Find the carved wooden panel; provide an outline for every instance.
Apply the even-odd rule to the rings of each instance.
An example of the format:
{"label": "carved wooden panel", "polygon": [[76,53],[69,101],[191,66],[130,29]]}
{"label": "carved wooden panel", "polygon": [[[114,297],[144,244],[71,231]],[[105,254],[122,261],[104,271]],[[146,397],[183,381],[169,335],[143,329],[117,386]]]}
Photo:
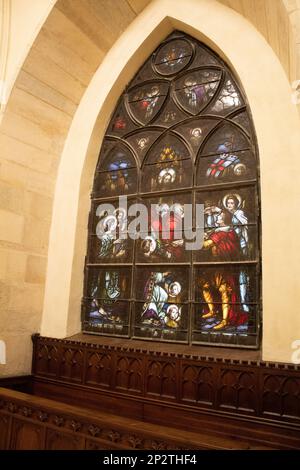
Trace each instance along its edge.
{"label": "carved wooden panel", "polygon": [[56,376],[58,372],[58,359],[59,355],[58,348],[55,344],[50,344],[44,343],[46,344],[39,344],[36,351],[36,360],[35,365],[36,369],[36,373],[41,373],[48,376]]}
{"label": "carved wooden panel", "polygon": [[1,412],[0,413],[0,450],[3,450],[8,448],[8,434],[11,418],[10,416]]}
{"label": "carved wooden panel", "polygon": [[174,362],[155,360],[150,360],[148,363],[146,375],[146,395],[150,395],[159,397],[167,399],[175,399],[177,394],[176,379],[176,371]]}
{"label": "carved wooden panel", "polygon": [[246,371],[230,369],[225,369],[221,368],[221,377],[219,391],[219,406],[220,408],[237,410],[251,412],[255,412],[255,399],[257,391],[255,387],[255,378],[253,373]]}
{"label": "carved wooden panel", "polygon": [[110,353],[99,351],[87,351],[86,372],[85,383],[91,385],[99,385],[102,387],[109,387],[113,376],[113,372],[112,367],[113,365],[112,360],[112,356]]}
{"label": "carved wooden panel", "polygon": [[[57,384],[74,383],[81,387],[89,386],[89,393],[106,390],[115,403],[119,403],[119,396],[126,394],[135,409],[139,409],[140,404],[132,402],[132,398],[138,395],[143,396],[145,400],[161,401],[164,405],[169,402],[175,402],[179,406],[188,406],[210,409],[251,416],[270,417],[287,422],[300,420],[300,367],[286,364],[267,363],[260,361],[249,361],[226,358],[173,353],[159,350],[153,351],[146,348],[108,345],[100,340],[95,344],[65,340],[52,339],[34,336],[35,350],[34,365],[38,364],[44,343],[49,349],[57,351],[56,363],[61,375],[50,379]],[[48,368],[42,369],[35,366],[35,376],[44,380],[49,379]],[[72,396],[72,403],[82,400],[82,388],[79,396]],[[96,397],[90,401],[97,403]],[[102,402],[107,404],[108,397]]]}
{"label": "carved wooden panel", "polygon": [[60,376],[63,380],[68,379],[72,381],[79,382],[82,380],[83,368],[83,350],[75,348],[68,347],[62,349],[62,354],[60,370]]}
{"label": "carved wooden panel", "polygon": [[44,449],[44,429],[42,426],[17,418],[13,419],[11,436],[10,449],[17,450],[40,450]]}
{"label": "carved wooden panel", "polygon": [[300,420],[300,377],[291,377],[284,375],[264,374],[263,379],[264,387],[262,405],[263,414],[268,415],[285,417],[290,418],[297,418]]}
{"label": "carved wooden panel", "polygon": [[88,450],[109,450],[120,449],[120,446],[118,445],[115,446],[113,443],[109,443],[104,441],[90,439],[86,439],[85,445],[85,449]]}
{"label": "carved wooden panel", "polygon": [[288,417],[294,417],[296,416],[300,418],[300,380],[292,377],[285,377],[282,384],[282,415]]}
{"label": "carved wooden panel", "polygon": [[118,355],[116,362],[116,366],[115,377],[116,375],[115,387],[116,389],[129,391],[133,393],[142,393],[143,389],[143,370],[142,359],[131,356],[126,356],[126,357]]}
{"label": "carved wooden panel", "polygon": [[[127,419],[123,424],[120,417],[120,424],[116,424],[115,419],[113,426],[110,422],[112,415],[107,415],[105,419],[101,414],[102,423],[97,417],[94,424],[89,420],[92,418],[85,419],[80,408],[73,408],[63,413],[64,407],[63,403],[47,401],[45,410],[42,400],[35,397],[31,399],[39,405],[28,406],[28,396],[21,395],[16,392],[0,389],[1,397],[9,396],[8,400],[2,399],[1,402],[3,410],[0,416],[0,436],[3,448],[18,450],[75,450],[88,449],[92,450],[131,449],[184,449],[181,445],[173,444],[167,435],[159,436],[152,438],[153,430],[148,431],[144,431],[145,423],[133,423],[134,432],[130,431],[131,421]],[[11,418],[13,421],[12,426],[8,426]]]}
{"label": "carved wooden panel", "polygon": [[214,382],[213,371],[212,367],[206,367],[196,366],[195,364],[183,363],[182,367],[181,390],[181,400],[184,402],[195,402],[201,404],[201,405],[212,406],[214,401]]}
{"label": "carved wooden panel", "polygon": [[84,448],[84,438],[71,434],[62,433],[61,431],[51,430],[53,429],[48,429],[46,435],[46,450],[79,450]]}
{"label": "carved wooden panel", "polygon": [[[291,427],[287,422],[283,424],[269,419],[256,419],[255,423],[251,423],[251,417],[245,417],[241,420],[229,413],[215,412],[211,410],[197,413],[194,406],[192,411],[188,411],[187,402],[183,408],[171,401],[152,400],[152,406],[144,408],[144,419],[139,420],[96,411],[92,413],[83,407],[81,402],[79,407],[70,406],[66,407],[64,403],[27,395],[11,390],[0,388],[0,402],[2,407],[0,413],[0,438],[5,448],[16,450],[22,449],[75,450],[85,449],[96,450],[131,449],[166,450],[209,449],[247,449],[252,448],[277,449],[300,449],[300,426],[294,423]],[[65,390],[67,394],[76,392],[77,384],[73,382]],[[177,420],[179,425],[172,428],[172,414]],[[123,404],[125,393],[121,392],[119,400]],[[170,366],[169,361],[161,361],[163,370],[163,364]],[[283,385],[283,387],[291,387],[294,394],[294,385]],[[5,432],[8,441],[3,438]],[[101,394],[97,394],[101,401]],[[12,426],[8,423],[12,420]]]}

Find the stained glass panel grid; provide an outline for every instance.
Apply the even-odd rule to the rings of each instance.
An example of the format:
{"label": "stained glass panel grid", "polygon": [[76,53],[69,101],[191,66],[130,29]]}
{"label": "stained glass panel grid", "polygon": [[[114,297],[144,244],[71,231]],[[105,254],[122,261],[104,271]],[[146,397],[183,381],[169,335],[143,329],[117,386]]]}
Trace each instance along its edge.
{"label": "stained glass panel grid", "polygon": [[[122,94],[106,131],[95,174],[88,230],[88,245],[82,306],[82,327],[84,332],[102,335],[133,338],[153,341],[244,348],[259,348],[261,315],[260,296],[260,238],[258,158],[251,116],[245,96],[236,79],[222,59],[205,45],[181,32],[175,31],[152,53]],[[142,225],[135,220],[134,211],[129,217],[119,205],[118,196],[128,196],[127,207],[138,201],[147,211]],[[186,248],[195,232],[196,227],[204,237],[191,251]],[[102,203],[113,203],[112,212],[103,212]]]}

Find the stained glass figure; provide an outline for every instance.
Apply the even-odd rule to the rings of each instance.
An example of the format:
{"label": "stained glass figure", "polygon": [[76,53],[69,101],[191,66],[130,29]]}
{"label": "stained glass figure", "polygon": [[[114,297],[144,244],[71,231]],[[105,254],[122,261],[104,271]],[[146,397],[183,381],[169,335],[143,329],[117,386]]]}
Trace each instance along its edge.
{"label": "stained glass figure", "polygon": [[[92,208],[93,214],[92,220],[94,221],[93,230],[90,236],[89,263],[99,263],[104,262],[108,263],[131,262],[133,253],[133,242],[128,231],[128,221],[126,209],[116,207],[111,214],[104,210],[101,212],[101,205],[97,206]],[[97,218],[93,217],[95,213]]]}
{"label": "stained glass figure", "polygon": [[246,323],[247,319],[245,315],[240,312],[240,316],[235,312],[228,311],[228,305],[239,304],[243,304],[243,312],[247,312],[250,303],[256,302],[256,285],[255,272],[254,268],[247,266],[234,267],[230,266],[220,266],[216,267],[198,267],[196,277],[196,301],[204,304],[206,311],[202,317],[205,320],[209,318],[217,317],[214,307],[215,304],[220,304],[222,307],[222,316],[221,320],[227,320],[221,324],[216,325],[218,329],[229,324],[237,326]]}
{"label": "stained glass figure", "polygon": [[149,234],[145,234],[144,238],[140,240],[138,251],[138,260],[142,262],[159,262],[163,260],[170,262],[177,262],[187,260],[189,259],[189,254],[185,249],[185,242],[184,235],[181,229],[183,227],[184,209],[180,202],[175,205],[170,207],[166,204],[162,205],[157,204],[156,209],[155,209],[157,218],[150,223],[149,224]]}
{"label": "stained glass figure", "polygon": [[87,288],[89,295],[85,303],[86,325],[88,330],[94,327],[99,331],[114,331],[121,335],[128,333],[128,313],[129,303],[123,300],[129,297],[130,293],[130,285],[131,279],[130,270],[122,269],[100,269],[92,268],[89,272],[89,276],[87,280]]}
{"label": "stained glass figure", "polygon": [[167,332],[164,330],[181,330],[185,325],[186,321],[182,318],[184,306],[184,302],[187,298],[187,284],[183,277],[183,272],[175,269],[169,270],[144,270],[143,275],[141,272],[141,279],[137,284],[137,294],[144,303],[136,302],[136,327],[137,325],[140,337],[145,331],[149,333],[149,329],[154,335],[154,337],[161,336]]}
{"label": "stained glass figure", "polygon": [[[259,187],[258,160],[254,128],[246,98],[236,78],[221,58],[204,44],[179,31],[173,31],[148,58],[123,92],[109,122],[96,167],[88,229],[88,249],[85,266],[84,296],[82,302],[82,323],[84,332],[148,340],[247,348],[259,348],[261,314],[260,297],[260,246]],[[123,205],[119,206],[118,196],[127,196],[128,213]],[[133,208],[134,203],[142,204]]]}
{"label": "stained glass figure", "polygon": [[228,174],[228,170],[232,171],[235,175],[244,175],[246,172],[246,167],[241,161],[238,155],[230,154],[222,154],[222,155],[214,159],[212,163],[208,167],[206,173],[207,177],[221,178]]}
{"label": "stained glass figure", "polygon": [[197,119],[188,121],[187,123],[178,125],[173,129],[179,134],[190,143],[196,153],[208,134],[220,121],[216,119],[201,119]]}
{"label": "stained glass figure", "polygon": [[205,227],[210,228],[216,227],[216,218],[223,210],[228,212],[231,218],[230,221],[233,225],[243,225],[252,224],[257,222],[257,215],[256,192],[254,186],[246,186],[235,190],[228,190],[200,191],[197,193],[196,198],[197,203],[204,204],[204,215]]}
{"label": "stained glass figure", "polygon": [[115,145],[102,163],[102,155],[100,155],[99,161],[97,167],[97,171],[95,176],[93,192],[96,198],[104,195],[111,196],[122,194],[126,194],[135,193],[137,188],[136,185],[136,179],[137,175],[135,159],[129,150],[125,146]]}
{"label": "stained glass figure", "polygon": [[156,115],[160,110],[167,96],[169,86],[168,83],[160,82],[153,82],[144,86],[139,86],[134,89],[128,93],[128,102],[130,111],[134,119],[141,123],[145,124],[151,121]]}
{"label": "stained glass figure", "polygon": [[240,189],[236,192],[221,191],[203,192],[198,193],[196,199],[198,204],[204,204],[204,225],[205,229],[203,245],[202,249],[195,253],[195,259],[199,261],[232,261],[255,260],[257,255],[257,229],[255,191],[253,187]]}
{"label": "stained glass figure", "polygon": [[137,244],[136,254],[138,262],[181,262],[190,260],[190,252],[185,249],[186,237],[190,238],[190,232],[184,229],[192,228],[192,215],[189,221],[185,216],[185,204],[191,204],[191,195],[187,194],[181,194],[176,203],[174,196],[155,198],[142,199],[147,209],[149,216],[147,233],[141,233],[142,237]]}
{"label": "stained glass figure", "polygon": [[175,138],[172,136],[168,136],[160,142],[152,147],[145,160],[144,173],[142,183],[144,188],[150,190],[159,190],[190,186],[192,181],[191,166],[190,156],[187,148],[180,140]]}
{"label": "stained glass figure", "polygon": [[190,43],[183,39],[177,39],[179,40],[174,40],[162,46],[155,55],[154,62],[154,66],[157,72],[162,75],[172,75],[182,70],[190,61],[192,57],[193,51],[191,43]]}
{"label": "stained glass figure", "polygon": [[[242,304],[231,304],[225,305],[221,304],[214,304],[216,316],[209,318],[203,318],[207,311],[206,305],[198,304],[194,304],[193,309],[193,321],[192,340],[194,344],[208,344],[218,346],[234,346],[242,348],[256,348],[258,345],[258,338],[257,315],[258,305],[245,306]],[[231,320],[225,325],[218,327],[221,323],[225,310],[231,318],[245,318],[248,320],[237,323]],[[248,307],[247,313],[243,310]]]}
{"label": "stained glass figure", "polygon": [[222,72],[219,70],[202,69],[196,72],[188,73],[177,81],[175,87],[175,95],[178,102],[185,110],[194,115],[198,114],[203,107],[210,101],[217,91],[220,81]]}
{"label": "stained glass figure", "polygon": [[196,301],[194,313],[194,327],[196,331],[216,333],[220,332],[225,333],[247,334],[249,322],[253,332],[252,314],[250,314],[251,306],[255,304],[257,292],[257,280],[255,272],[255,268],[247,266],[233,267],[227,267],[219,266],[217,267],[199,267],[196,272],[195,295]]}
{"label": "stained glass figure", "polygon": [[256,250],[257,242],[256,237],[257,227],[245,225],[233,226],[231,215],[223,210],[216,216],[216,228],[205,228],[203,245],[201,249],[195,253],[195,259],[198,261],[239,261],[256,259]]}
{"label": "stained glass figure", "polygon": [[128,136],[126,140],[131,146],[140,158],[140,161],[143,161],[145,155],[151,146],[157,139],[161,135],[161,131],[155,130],[150,130],[146,132],[137,132]]}
{"label": "stained glass figure", "polygon": [[181,232],[172,231],[170,232],[160,232],[159,236],[149,235],[145,235],[145,238],[140,240],[137,246],[137,258],[138,262],[153,262],[155,263],[163,261],[168,262],[180,262],[189,261],[190,257],[190,253],[185,248],[185,239]]}
{"label": "stained glass figure", "polygon": [[94,267],[89,270],[89,275],[87,279],[89,297],[102,299],[113,300],[127,299],[130,298],[131,274],[131,269],[122,267],[96,268]]}
{"label": "stained glass figure", "polygon": [[[156,284],[160,285],[168,294],[165,300],[169,297],[170,303],[174,303],[178,304],[185,303],[188,299],[189,273],[186,267],[171,266],[165,265],[164,266],[154,267],[138,267],[136,274],[136,281],[135,299],[141,301],[146,302],[148,298],[148,288],[152,287]],[[154,284],[151,282],[154,280]]]}

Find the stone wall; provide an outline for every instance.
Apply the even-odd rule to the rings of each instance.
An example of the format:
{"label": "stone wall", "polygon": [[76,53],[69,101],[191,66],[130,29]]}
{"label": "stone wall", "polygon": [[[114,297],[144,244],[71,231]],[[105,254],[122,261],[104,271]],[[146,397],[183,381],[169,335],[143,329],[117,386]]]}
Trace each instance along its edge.
{"label": "stone wall", "polygon": [[[61,335],[78,327],[81,278],[78,274],[82,268],[85,238],[77,235],[78,255],[67,259],[70,267],[69,278],[54,278],[57,289],[51,290],[52,278],[48,277],[48,297],[44,300],[45,280],[51,223],[55,227],[59,226],[63,237],[66,218],[52,220],[54,196],[58,186],[61,192],[59,204],[63,205],[67,192],[74,205],[77,226],[81,226],[84,234],[88,206],[85,199],[74,199],[70,189],[74,184],[71,174],[67,172],[59,179],[62,153],[68,151],[73,134],[69,132],[75,115],[80,116],[75,123],[87,121],[89,111],[85,106],[78,112],[78,107],[90,87],[92,78],[111,49],[123,32],[136,28],[136,18],[148,4],[149,0],[58,0],[33,43],[17,78],[1,124],[0,135],[1,160],[0,165],[0,337],[7,344],[7,366],[0,365],[0,375],[26,374],[30,371],[31,348],[30,335],[40,330],[43,308],[49,315],[44,316],[44,325],[54,325],[54,332]],[[228,7],[228,21],[246,18],[260,31],[279,59],[278,66],[283,68],[289,80],[296,78],[293,36],[286,11],[280,0],[222,0],[219,4],[213,0],[209,0],[210,9],[216,8],[216,13],[221,3]],[[122,81],[118,82],[105,113],[107,119],[123,86],[136,70],[139,61],[134,58]],[[286,152],[289,157],[288,174],[298,178],[291,164],[297,153],[297,137],[293,130],[291,135],[285,137],[291,147]],[[289,300],[287,309],[290,315],[297,315],[295,299],[298,287],[294,273],[287,273],[294,280],[286,294]],[[243,35],[243,26],[233,31],[233,37],[221,38],[218,45],[221,53],[224,43],[234,46]],[[294,6],[299,2],[285,1],[289,10],[291,22],[297,23],[298,14]],[[190,6],[189,16],[193,18],[193,11],[208,4],[207,0],[195,0]],[[113,69],[131,44],[124,44],[114,56]],[[63,260],[59,257],[50,259],[50,268],[55,266],[59,274],[63,266]],[[152,37],[149,32],[148,52],[154,49],[161,33]],[[73,154],[69,155],[67,169],[82,163]],[[84,180],[80,171],[77,190],[82,178],[85,195],[88,195],[90,180]],[[59,298],[61,291],[65,293],[66,310],[60,310]],[[173,0],[170,15],[180,9],[181,0]],[[294,221],[294,209],[290,205],[285,217]],[[290,244],[295,253],[299,252],[296,241],[291,234]],[[95,141],[94,154],[101,142],[100,132]],[[147,8],[157,5],[167,2],[160,0],[151,3]],[[166,34],[173,25],[170,21],[164,28]],[[276,330],[281,331],[281,325],[275,317]],[[60,318],[62,314],[65,326],[61,328]],[[242,50],[240,56],[247,55],[247,50]],[[284,193],[289,198],[288,186]],[[73,297],[70,301],[70,284]],[[92,175],[92,165],[87,174]],[[93,132],[90,127],[88,140]],[[274,136],[270,128],[270,139]],[[291,197],[295,199],[296,189]],[[98,114],[99,108],[92,111]],[[201,27],[200,22],[195,31]],[[268,232],[271,237],[271,226]],[[72,268],[76,274],[72,276]],[[255,47],[250,43],[249,48]]]}

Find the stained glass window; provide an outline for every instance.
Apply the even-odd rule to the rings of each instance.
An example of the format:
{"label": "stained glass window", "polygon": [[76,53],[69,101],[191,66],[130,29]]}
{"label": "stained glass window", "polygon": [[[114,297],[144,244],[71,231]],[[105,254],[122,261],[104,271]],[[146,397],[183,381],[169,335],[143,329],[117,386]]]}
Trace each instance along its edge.
{"label": "stained glass window", "polygon": [[[220,57],[206,46],[188,35],[175,31],[155,50],[123,92],[110,121],[100,151],[94,179],[90,217],[82,310],[83,331],[88,333],[149,340],[246,348],[259,347],[260,319],[260,243],[258,155],[254,130],[247,99],[236,78]],[[201,234],[201,243],[188,250],[188,246],[198,229]]]}

